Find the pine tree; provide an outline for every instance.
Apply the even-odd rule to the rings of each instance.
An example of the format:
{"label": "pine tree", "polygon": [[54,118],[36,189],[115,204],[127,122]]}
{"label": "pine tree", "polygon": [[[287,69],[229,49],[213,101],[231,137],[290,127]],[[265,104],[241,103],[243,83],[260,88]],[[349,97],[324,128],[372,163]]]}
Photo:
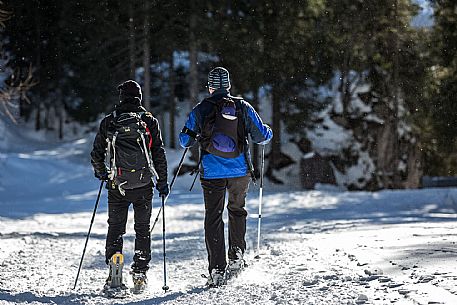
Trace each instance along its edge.
{"label": "pine tree", "polygon": [[457,5],[455,1],[445,0],[438,0],[433,2],[435,12],[434,17],[435,23],[429,44],[425,46],[430,50],[430,55],[432,62],[430,70],[430,77],[431,81],[428,87],[427,95],[423,98],[424,103],[420,107],[420,112],[422,121],[421,130],[424,136],[423,149],[425,153],[425,172],[429,175],[440,175],[445,176],[457,174],[457,158],[455,154],[457,146],[456,138],[457,130],[457,107],[455,101],[455,97],[457,93],[457,57],[456,53],[457,47]]}
{"label": "pine tree", "polygon": [[[326,52],[318,53],[315,42],[319,35],[316,29],[316,19],[323,11],[323,7],[319,2],[287,1],[280,2],[270,1],[259,2],[255,1],[244,1],[235,3],[230,3],[218,8],[218,28],[224,41],[214,48],[223,64],[228,66],[234,76],[233,89],[240,93],[249,93],[255,102],[259,91],[262,87],[270,96],[273,117],[271,123],[274,135],[268,159],[267,177],[278,183],[283,182],[274,176],[274,170],[278,170],[289,165],[294,161],[280,149],[286,139],[282,139],[281,133],[286,126],[284,119],[290,108],[290,103],[302,105],[311,106],[312,102],[297,99],[300,90],[306,90],[306,79],[315,78],[317,82],[326,79],[330,76],[329,70],[325,63]],[[306,121],[307,117],[304,111],[300,121]],[[322,60],[322,64],[318,69],[317,60]],[[254,160],[257,160],[257,153],[254,149]],[[287,124],[294,125],[292,121],[288,120]]]}
{"label": "pine tree", "polygon": [[[327,7],[329,12],[324,22],[328,28],[335,26],[328,32],[335,57],[333,62],[335,69],[340,75],[339,89],[341,108],[334,109],[332,116],[340,125],[353,131],[355,138],[369,154],[375,165],[376,171],[373,175],[372,188],[391,187],[418,186],[421,171],[416,160],[420,158],[416,146],[418,134],[410,130],[414,119],[411,115],[411,109],[415,109],[426,77],[426,64],[422,59],[421,31],[411,27],[411,19],[416,13],[417,7],[406,0],[393,0],[384,2],[374,1],[355,2],[351,1],[330,1]],[[381,121],[369,121],[361,114],[354,113],[351,102],[355,98],[362,98],[364,103],[373,109],[373,113]],[[362,86],[369,86],[368,94],[354,96],[356,89]],[[351,152],[348,161],[353,157]],[[364,131],[368,130],[368,137]],[[345,171],[343,166],[340,170]]]}

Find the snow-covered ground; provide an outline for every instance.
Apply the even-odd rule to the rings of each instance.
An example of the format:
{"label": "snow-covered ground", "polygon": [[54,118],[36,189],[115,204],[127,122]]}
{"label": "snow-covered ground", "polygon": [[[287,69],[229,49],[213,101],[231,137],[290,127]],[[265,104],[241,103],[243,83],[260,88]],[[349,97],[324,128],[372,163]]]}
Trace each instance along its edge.
{"label": "snow-covered ground", "polygon": [[[250,213],[247,236],[248,250],[246,254],[249,266],[241,275],[222,288],[206,289],[201,274],[206,272],[206,254],[203,231],[204,206],[199,187],[190,194],[186,189],[190,184],[192,177],[180,177],[166,208],[167,222],[167,264],[169,292],[163,293],[161,221],[153,233],[152,240],[153,257],[148,275],[150,280],[148,290],[142,295],[133,295],[121,300],[106,299],[99,294],[107,274],[107,269],[104,263],[104,241],[107,228],[106,195],[104,191],[92,232],[77,289],[72,289],[90,220],[99,182],[92,177],[88,154],[93,135],[64,144],[45,145],[38,143],[9,146],[9,150],[1,154],[0,173],[0,304],[363,304],[457,304],[457,270],[456,227],[457,189],[435,189],[400,191],[385,191],[376,193],[317,191],[266,192],[264,197],[261,250],[260,260],[254,259],[257,231],[257,187],[252,186],[247,205]],[[134,243],[133,218],[131,213],[124,245],[126,261],[131,263]],[[182,151],[169,152],[170,163],[177,164]],[[126,269],[124,274],[130,287],[131,282]],[[157,197],[153,216],[157,213]]]}

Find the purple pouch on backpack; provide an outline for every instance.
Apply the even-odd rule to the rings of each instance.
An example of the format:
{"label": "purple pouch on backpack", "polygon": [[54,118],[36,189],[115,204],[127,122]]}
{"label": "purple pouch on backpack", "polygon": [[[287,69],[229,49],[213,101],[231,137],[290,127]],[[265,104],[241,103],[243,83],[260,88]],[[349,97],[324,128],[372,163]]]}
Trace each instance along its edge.
{"label": "purple pouch on backpack", "polygon": [[213,135],[212,141],[214,148],[220,151],[225,152],[234,152],[236,148],[236,144],[233,139],[228,136],[221,133],[220,133]]}

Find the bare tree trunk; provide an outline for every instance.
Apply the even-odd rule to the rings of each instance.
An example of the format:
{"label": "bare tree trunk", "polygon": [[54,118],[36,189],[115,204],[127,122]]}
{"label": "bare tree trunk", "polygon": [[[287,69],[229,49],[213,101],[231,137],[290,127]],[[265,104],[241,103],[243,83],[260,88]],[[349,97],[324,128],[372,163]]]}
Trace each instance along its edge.
{"label": "bare tree trunk", "polygon": [[351,100],[350,88],[349,73],[349,65],[350,61],[349,48],[348,46],[344,55],[344,59],[343,68],[341,72],[340,92],[342,107],[342,114],[343,118],[347,119],[348,117],[349,107]]}
{"label": "bare tree trunk", "polygon": [[[191,109],[194,104],[198,103],[198,45],[195,33],[197,24],[197,17],[195,13],[191,13],[190,20],[190,29],[189,40],[190,38],[189,47],[189,58],[190,62],[189,73],[189,98]],[[194,145],[190,150],[191,151],[190,160],[191,160],[197,163],[199,162],[199,152],[198,145]],[[194,8],[194,3],[193,1],[191,7]]]}
{"label": "bare tree trunk", "polygon": [[[168,137],[167,136],[167,131],[165,127],[164,129],[165,123],[165,117],[164,115],[160,115],[159,117],[158,115],[159,124],[162,128],[161,130],[163,142],[166,147],[167,145],[167,141]],[[159,76],[160,84],[163,84],[160,88],[159,96],[161,101],[166,101],[165,96],[166,98],[164,83],[165,83],[164,74],[165,73],[160,73]],[[165,105],[161,105],[160,111],[164,112]]]}
{"label": "bare tree trunk", "polygon": [[399,29],[398,18],[398,0],[395,0],[394,17],[395,18],[394,23],[396,31],[394,33],[394,54],[393,77],[394,103],[394,109],[395,113],[392,119],[394,128],[393,139],[392,138],[394,149],[394,157],[392,161],[393,179],[393,187],[396,188],[400,187],[400,178],[398,170],[399,158],[400,151],[399,144],[398,128],[399,122],[399,94],[400,92],[398,80],[399,78],[399,56],[398,51],[399,47],[398,34]]}
{"label": "bare tree trunk", "polygon": [[[37,79],[37,81],[40,81],[41,65],[41,25],[40,14],[38,11],[38,3],[36,3],[35,8],[35,20],[36,38],[35,36],[37,46],[36,51],[36,63],[35,65],[38,72]],[[38,100],[38,104],[36,108],[35,124],[35,128],[38,132],[41,128],[41,106],[42,100],[41,91],[38,87],[38,92],[37,96]]]}
{"label": "bare tree trunk", "polygon": [[189,58],[190,62],[189,73],[189,97],[192,105],[198,102],[198,45],[195,34],[197,22],[197,18],[193,12],[190,17],[190,32],[189,36],[190,40],[189,45]]}
{"label": "bare tree trunk", "polygon": [[390,120],[386,120],[386,124],[383,125],[380,129],[378,133],[376,142],[377,144],[377,169],[382,172],[380,178],[382,182],[382,188],[393,188],[393,179],[392,165],[395,159],[394,146],[395,145],[392,140],[393,135],[396,131],[393,124],[391,124]]}
{"label": "bare tree trunk", "polygon": [[170,62],[169,78],[170,98],[170,108],[169,112],[170,118],[169,120],[170,124],[169,128],[170,130],[170,140],[169,147],[173,149],[177,148],[176,147],[175,140],[176,135],[175,132],[175,124],[176,106],[176,102],[175,89],[176,81],[174,67],[174,54],[173,52],[171,53]]}
{"label": "bare tree trunk", "polygon": [[59,119],[58,124],[59,122],[58,131],[59,139],[63,139],[64,137],[64,125],[65,113],[65,109],[62,104],[61,106],[60,104],[59,115]]}
{"label": "bare tree trunk", "polygon": [[149,18],[150,10],[150,2],[145,0],[145,4],[144,33],[143,57],[144,79],[144,85],[143,89],[144,93],[143,103],[146,109],[149,110],[151,109],[150,96],[150,84],[151,80],[150,67],[150,24]]}
{"label": "bare tree trunk", "polygon": [[131,79],[135,79],[135,39],[134,14],[133,5],[131,1],[128,2],[129,24],[129,75]]}
{"label": "bare tree trunk", "polygon": [[26,100],[21,98],[19,101],[19,117],[24,118],[25,122],[28,122],[30,118],[30,113],[28,110],[28,106],[29,106]]}
{"label": "bare tree trunk", "polygon": [[[268,56],[264,56],[265,60],[264,66],[268,67],[264,72],[264,83],[271,85],[272,120],[273,140],[272,138],[270,152],[268,156],[268,165],[266,173],[265,173],[268,178],[273,181],[281,182],[274,177],[273,170],[278,169],[281,162],[281,100],[280,87],[283,81],[281,78],[275,77],[274,65],[271,61],[275,59]],[[263,36],[264,38],[265,50],[269,50],[274,49],[278,38],[277,28],[275,26],[279,19],[277,7],[277,3],[274,1],[269,1],[265,5],[263,20],[265,26]]]}
{"label": "bare tree trunk", "polygon": [[[387,100],[384,106],[384,117],[385,123],[380,130],[377,137],[377,167],[381,174],[379,178],[381,179],[383,188],[397,188],[402,186],[400,174],[398,168],[399,163],[400,147],[398,131],[399,97],[400,93],[398,79],[398,69],[399,65],[398,52],[398,34],[394,31],[391,38],[392,39],[393,57],[392,59],[393,63],[392,77],[389,83],[390,96]],[[397,5],[399,1],[395,1],[392,24],[398,29]]]}
{"label": "bare tree trunk", "polygon": [[407,170],[407,177],[403,184],[403,187],[408,188],[418,188],[420,185],[420,181],[423,174],[422,166],[421,161],[421,154],[420,145],[410,145],[408,153]]}
{"label": "bare tree trunk", "polygon": [[[253,153],[252,158],[255,176],[258,177],[260,173],[259,168],[259,152],[258,145],[254,144],[253,147]],[[257,112],[259,111],[259,105],[258,92],[259,92],[258,88],[257,88],[252,101],[252,105]]]}
{"label": "bare tree trunk", "polygon": [[45,106],[44,119],[44,127],[46,131],[49,130],[50,124],[49,125],[50,118],[49,120],[50,116],[50,107],[46,102]]}
{"label": "bare tree trunk", "polygon": [[[58,88],[58,93],[55,108],[55,114],[58,120],[58,136],[61,141],[64,136],[63,130],[64,126],[64,101],[62,89]],[[57,39],[57,65],[56,70],[57,68],[56,74],[60,80],[63,76],[63,69],[62,71],[63,63],[62,59],[63,55],[62,39]],[[65,10],[64,9],[65,5],[60,4],[60,11],[58,25],[59,23],[59,28],[63,29],[64,27]]]}
{"label": "bare tree trunk", "polygon": [[269,163],[271,163],[273,168],[276,168],[276,164],[280,161],[281,153],[281,96],[280,91],[277,85],[272,85],[272,128],[274,136],[272,140],[272,144],[271,149]]}
{"label": "bare tree trunk", "polygon": [[37,108],[36,108],[35,125],[35,130],[37,131],[41,130],[41,102],[39,102]]}

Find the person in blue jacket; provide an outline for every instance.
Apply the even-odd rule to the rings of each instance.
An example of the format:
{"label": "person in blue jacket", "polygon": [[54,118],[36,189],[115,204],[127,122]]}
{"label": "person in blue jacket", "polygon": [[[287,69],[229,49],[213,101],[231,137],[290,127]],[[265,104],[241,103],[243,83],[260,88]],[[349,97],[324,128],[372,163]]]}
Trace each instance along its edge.
{"label": "person in blue jacket", "polygon": [[[204,195],[205,207],[205,219],[204,224],[206,245],[209,264],[208,270],[210,275],[208,279],[208,286],[218,286],[224,283],[226,278],[240,271],[244,266],[243,254],[246,248],[245,236],[247,212],[245,208],[245,200],[251,178],[255,180],[249,152],[249,136],[254,143],[266,145],[272,138],[273,134],[271,128],[262,122],[261,118],[252,106],[241,98],[230,95],[231,86],[229,73],[225,68],[217,67],[208,73],[208,90],[210,95],[194,107],[190,114],[180,135],[180,143],[183,148],[190,147],[198,142],[200,147],[200,155],[199,170],[201,175],[200,179]],[[226,192],[228,192],[228,209],[229,217],[228,232],[229,246],[228,255],[229,261],[227,265],[225,244],[223,214]]]}

